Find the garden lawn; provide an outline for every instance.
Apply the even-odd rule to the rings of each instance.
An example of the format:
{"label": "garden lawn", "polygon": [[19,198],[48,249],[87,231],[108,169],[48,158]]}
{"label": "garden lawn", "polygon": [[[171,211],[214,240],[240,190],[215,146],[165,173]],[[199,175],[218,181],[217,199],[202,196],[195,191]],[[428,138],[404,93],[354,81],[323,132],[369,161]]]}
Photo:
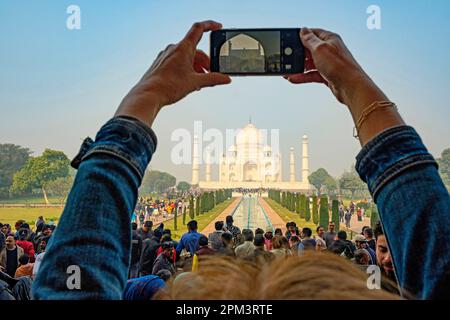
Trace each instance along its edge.
{"label": "garden lawn", "polygon": [[60,215],[62,214],[63,208],[0,208],[0,222],[4,224],[6,223],[10,224],[14,228],[15,222],[21,219],[25,220],[33,229],[35,221],[42,215],[47,222],[52,220],[56,223],[59,219]]}

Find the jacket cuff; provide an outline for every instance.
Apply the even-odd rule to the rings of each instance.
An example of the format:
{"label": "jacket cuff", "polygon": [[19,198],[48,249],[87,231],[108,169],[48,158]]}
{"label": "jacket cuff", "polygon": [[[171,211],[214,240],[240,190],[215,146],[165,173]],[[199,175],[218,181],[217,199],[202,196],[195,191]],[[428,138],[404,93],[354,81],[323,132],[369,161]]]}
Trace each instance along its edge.
{"label": "jacket cuff", "polygon": [[95,143],[91,138],[87,137],[82,144],[78,153],[70,163],[73,168],[78,169],[81,163],[96,154],[107,154],[123,160],[131,166],[142,179],[148,164],[152,156],[156,149],[157,143],[156,135],[152,129],[133,117],[125,116],[118,116],[108,121],[99,131],[96,136]]}
{"label": "jacket cuff", "polygon": [[368,184],[369,190],[376,203],[376,198],[380,191],[389,181],[402,172],[419,165],[430,164],[438,166],[432,155],[428,152],[416,130],[409,126],[398,126],[389,129],[383,132],[370,141],[361,151],[356,158],[356,169],[359,174],[361,179]]}

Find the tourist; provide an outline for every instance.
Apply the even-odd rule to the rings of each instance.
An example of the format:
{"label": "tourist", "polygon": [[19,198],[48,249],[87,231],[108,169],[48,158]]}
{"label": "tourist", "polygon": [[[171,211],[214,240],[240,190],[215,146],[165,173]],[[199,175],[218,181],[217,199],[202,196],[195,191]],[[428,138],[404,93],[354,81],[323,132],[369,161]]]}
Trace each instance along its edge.
{"label": "tourist", "polygon": [[326,246],[328,249],[335,240],[336,236],[335,228],[335,225],[333,221],[330,221],[328,225],[328,231],[324,233],[323,237],[326,243]]}
{"label": "tourist", "polygon": [[276,228],[274,232],[274,235],[277,236],[281,237],[283,236],[282,229],[280,228]]}
{"label": "tourist", "polygon": [[328,247],[330,251],[338,255],[341,255],[346,257],[350,259],[353,258],[353,254],[356,249],[354,245],[351,241],[347,240],[347,233],[342,230],[337,233],[336,240]]}
{"label": "tourist", "polygon": [[255,231],[255,236],[259,234],[264,235],[264,233],[265,233],[263,229],[259,228],[258,227]]}
{"label": "tourist", "polygon": [[47,244],[51,237],[50,235],[49,237],[45,237],[41,238],[40,242],[39,242],[37,251],[36,252],[36,256],[33,268],[32,279],[36,279],[39,270],[42,262],[44,258],[46,249],[47,248]]}
{"label": "tourist", "polygon": [[149,239],[144,240],[142,244],[142,251],[140,259],[140,276],[144,276],[152,274],[153,266],[155,261],[157,257],[157,253],[160,246],[160,240],[162,237],[162,232],[160,228],[158,228],[153,232],[153,236]]}
{"label": "tourist", "polygon": [[30,262],[30,258],[27,254],[23,254],[23,255],[19,257],[19,266],[16,270],[14,277],[17,278],[24,276],[27,276],[32,277],[34,264]]}
{"label": "tourist", "polygon": [[16,244],[22,248],[25,254],[29,257],[31,263],[35,261],[35,251],[33,243],[27,240],[29,236],[29,230],[22,227],[16,234],[17,238]]}
{"label": "tourist", "polygon": [[292,255],[297,256],[301,255],[303,252],[305,248],[301,241],[301,239],[297,236],[292,236],[290,241],[291,245],[290,251],[292,252]]}
{"label": "tourist", "polygon": [[129,279],[133,278],[137,278],[139,276],[140,260],[142,248],[142,241],[143,243],[141,236],[138,234],[137,229],[137,222],[136,224],[135,222],[131,224],[132,228],[132,232],[131,237],[132,237],[131,244],[131,259],[128,277]]}
{"label": "tourist", "polygon": [[264,235],[265,248],[267,251],[271,251],[273,247],[272,245],[273,233],[273,228],[269,226],[268,226]]}
{"label": "tourist", "polygon": [[39,216],[36,222],[35,221],[35,226],[36,230],[37,230],[41,229],[44,224],[45,224],[45,220],[44,220],[43,216]]}
{"label": "tourist", "polygon": [[345,214],[344,210],[344,206],[345,205],[341,204],[339,206],[339,221],[340,223],[344,223],[344,214]]}
{"label": "tourist", "polygon": [[317,244],[315,239],[311,238],[312,236],[312,230],[309,228],[306,227],[302,229],[302,241],[301,241],[304,247],[304,250],[316,250],[316,248]]}
{"label": "tourist", "polygon": [[[123,294],[123,299],[129,301],[146,301],[151,300],[158,291],[165,287],[165,281],[156,275],[148,275],[137,278],[127,280]],[[162,270],[157,273],[164,272],[168,270]]]}
{"label": "tourist", "polygon": [[215,224],[215,231],[209,234],[208,237],[209,242],[211,246],[214,250],[219,250],[223,247],[222,236],[223,232],[224,234],[224,225],[223,221],[216,221]]}
{"label": "tourist", "polygon": [[380,222],[378,222],[374,230],[376,241],[376,257],[377,265],[380,267],[384,274],[389,279],[396,281],[395,271],[389,247]]}
{"label": "tourist", "polygon": [[250,260],[253,258],[255,247],[253,243],[254,237],[253,231],[249,229],[245,229],[241,232],[244,238],[244,243],[236,247],[235,251],[236,257],[241,259]]}
{"label": "tourist", "polygon": [[290,237],[296,235],[294,236],[300,237],[300,233],[298,228],[297,227],[295,222],[289,222],[286,224],[286,228],[287,230],[285,236],[289,241],[290,239]]}
{"label": "tourist", "polygon": [[40,233],[38,233],[34,239],[34,243],[36,252],[39,253],[40,253],[40,251],[39,246],[43,238],[49,238],[52,234],[53,231],[50,225],[48,224],[44,224],[46,225],[42,225],[42,229]]}
{"label": "tourist", "polygon": [[286,248],[285,244],[290,242],[283,236],[275,235],[272,240],[273,248],[270,252],[274,254],[275,257],[280,258],[285,258],[289,256],[292,256],[292,252],[288,249]]}
{"label": "tourist", "polygon": [[232,216],[230,215],[226,217],[226,224],[225,229],[231,233],[233,237],[233,241],[236,248],[237,246],[237,245],[241,244],[239,238],[240,233],[241,235],[241,230],[236,226],[232,225],[234,221]]}
{"label": "tourist", "polygon": [[254,250],[253,257],[253,261],[258,264],[262,265],[266,263],[270,262],[274,259],[274,255],[270,252],[265,250],[265,241],[264,236],[259,233],[255,235],[253,243],[255,248]]}
{"label": "tourist", "polygon": [[222,255],[228,256],[231,257],[235,257],[235,252],[233,248],[234,248],[233,237],[231,233],[229,232],[224,232],[221,236],[223,247],[219,249],[218,253]]}
{"label": "tourist", "polygon": [[345,224],[346,228],[350,228],[351,227],[350,223],[352,215],[352,211],[350,210],[346,210],[344,216]]}
{"label": "tourist", "polygon": [[376,242],[374,238],[373,229],[371,228],[366,228],[363,232],[364,237],[367,239],[368,246],[373,250],[376,251]]}
{"label": "tourist", "polygon": [[195,253],[198,257],[203,256],[213,255],[217,253],[217,250],[213,249],[214,248],[209,247],[208,242],[209,242],[207,237],[203,235],[201,235],[199,239],[199,248]]}
{"label": "tourist", "polygon": [[326,250],[327,248],[326,242],[324,238],[324,233],[325,235],[324,229],[322,226],[318,226],[316,229],[317,237],[315,238],[316,242],[316,251],[320,251],[319,252]]}
{"label": "tourist", "polygon": [[6,224],[2,225],[0,230],[4,235],[6,240],[6,237],[10,236],[14,236],[14,235],[11,231],[10,225],[9,224]]}
{"label": "tourist", "polygon": [[152,232],[153,222],[151,221],[145,221],[142,227],[137,230],[137,234],[141,237],[142,241],[149,239],[153,236],[153,230]]}
{"label": "tourist", "polygon": [[203,235],[197,232],[198,225],[196,220],[190,220],[187,225],[188,229],[188,232],[183,235],[180,240],[176,248],[177,255],[180,256],[183,249],[184,250],[188,252],[192,258],[194,254],[199,248],[198,240]]}
{"label": "tourist", "polygon": [[7,236],[5,243],[6,245],[0,253],[0,271],[3,271],[9,275],[9,276],[14,277],[16,271],[19,265],[19,257],[25,253],[21,247],[17,246],[15,240],[13,236]]}
{"label": "tourist", "polygon": [[[72,163],[77,170],[77,175],[54,238],[48,249],[48,258],[44,259],[40,273],[33,285],[34,298],[40,299],[77,298],[120,299],[126,284],[130,250],[130,221],[140,183],[156,147],[156,137],[151,127],[160,109],[179,101],[190,93],[206,87],[230,83],[230,76],[207,72],[208,57],[195,49],[204,32],[221,29],[220,24],[210,21],[196,24],[179,44],[170,46],[158,55],[156,61],[122,101],[114,117],[99,130],[95,142],[87,139]],[[449,297],[447,268],[450,260],[450,241],[444,241],[450,233],[450,224],[434,222],[445,220],[450,208],[449,195],[439,175],[436,162],[425,147],[416,131],[405,124],[398,112],[355,60],[339,36],[325,30],[302,28],[301,39],[310,56],[306,73],[285,76],[292,83],[318,82],[327,84],[338,100],[346,105],[358,127],[356,131],[363,148],[357,158],[356,170],[367,185],[378,207],[395,264],[399,268],[396,272],[400,286],[421,299]],[[238,294],[242,298],[257,297],[283,297],[285,288],[276,275],[284,277],[290,286],[298,280],[298,269],[293,267],[293,262],[278,265],[274,262],[273,276],[268,272],[263,274],[273,277],[275,284],[264,282],[264,290],[240,291],[233,285],[223,286],[220,295],[231,299]],[[332,284],[334,295],[325,289],[325,295],[318,294],[319,289],[303,290],[289,290],[289,297],[342,297],[341,292],[349,296],[343,287],[339,292],[337,277],[345,284],[346,278],[338,272],[334,259],[327,257],[329,264],[317,262],[335,270]],[[65,284],[67,280],[67,265],[77,265],[87,274],[97,274],[82,291],[69,290]],[[381,296],[380,290],[363,291],[366,286],[367,274],[352,291],[358,292],[358,297]],[[206,284],[205,289],[197,288],[183,294],[200,297],[209,291],[209,299],[219,296]],[[415,230],[420,229],[433,230],[425,242]],[[300,267],[303,258],[314,264],[314,258],[304,254],[296,264]],[[237,281],[248,275],[256,278],[252,272],[229,278]],[[104,273],[105,257],[108,257],[109,273]],[[376,107],[370,115],[362,118],[369,107]],[[99,227],[94,234],[86,232],[93,225]],[[355,273],[349,264],[341,272]],[[211,283],[217,290],[217,282],[209,280],[204,283]],[[205,272],[209,269],[202,266],[198,271]],[[328,274],[317,269],[316,275]],[[238,293],[231,293],[227,286]],[[433,210],[428,206],[433,202]],[[315,280],[323,287],[323,282]],[[237,265],[231,271],[235,272]]]}
{"label": "tourist", "polygon": [[355,245],[356,250],[360,249],[361,250],[365,250],[369,254],[370,258],[369,264],[371,265],[376,263],[376,259],[375,252],[371,249],[370,248],[367,243],[367,239],[362,235],[358,234],[354,237],[353,241]]}
{"label": "tourist", "polygon": [[154,263],[153,269],[152,270],[152,274],[156,275],[158,272],[164,269],[170,271],[171,275],[175,275],[176,271],[175,265],[175,261],[173,261],[173,254],[174,248],[173,243],[169,241],[170,242],[165,242],[161,244],[162,250],[163,250],[161,254],[159,254]]}
{"label": "tourist", "polygon": [[354,257],[353,261],[359,268],[365,272],[366,272],[368,266],[372,264],[370,255],[367,250],[363,249],[356,249],[354,253]]}

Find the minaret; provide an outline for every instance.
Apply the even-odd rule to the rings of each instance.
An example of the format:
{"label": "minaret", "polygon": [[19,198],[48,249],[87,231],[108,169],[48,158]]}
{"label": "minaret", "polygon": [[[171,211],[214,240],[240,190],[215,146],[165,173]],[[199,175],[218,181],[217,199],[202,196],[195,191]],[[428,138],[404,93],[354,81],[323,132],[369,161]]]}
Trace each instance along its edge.
{"label": "minaret", "polygon": [[211,153],[210,149],[207,149],[206,160],[206,182],[210,182],[211,180]]}
{"label": "minaret", "polygon": [[192,172],[192,185],[198,185],[199,181],[199,163],[198,144],[198,136],[194,136],[193,153]]}
{"label": "minaret", "polygon": [[290,159],[289,163],[290,169],[290,183],[295,183],[295,162],[294,149],[292,146],[290,149]]}
{"label": "minaret", "polygon": [[308,138],[305,134],[302,138],[302,182],[307,184],[309,187],[309,182],[308,178],[309,174],[309,164],[308,145]]}

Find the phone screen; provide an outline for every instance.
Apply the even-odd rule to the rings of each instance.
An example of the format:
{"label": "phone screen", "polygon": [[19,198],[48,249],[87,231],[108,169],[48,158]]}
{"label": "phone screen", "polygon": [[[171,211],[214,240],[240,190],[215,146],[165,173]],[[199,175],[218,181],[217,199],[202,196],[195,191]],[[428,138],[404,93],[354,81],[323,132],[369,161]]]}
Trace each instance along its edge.
{"label": "phone screen", "polygon": [[253,73],[281,72],[280,45],[280,31],[248,31],[246,32],[226,32],[226,41],[221,46],[219,54],[219,71],[225,73],[236,73],[238,72]]}
{"label": "phone screen", "polygon": [[211,36],[211,55],[212,61],[211,66],[213,71],[229,74],[250,75],[277,74],[294,73],[303,72],[303,48],[301,45],[298,34],[298,29],[275,29],[271,30],[261,29],[244,29],[234,30],[231,29],[227,30],[221,30],[213,32]]}

